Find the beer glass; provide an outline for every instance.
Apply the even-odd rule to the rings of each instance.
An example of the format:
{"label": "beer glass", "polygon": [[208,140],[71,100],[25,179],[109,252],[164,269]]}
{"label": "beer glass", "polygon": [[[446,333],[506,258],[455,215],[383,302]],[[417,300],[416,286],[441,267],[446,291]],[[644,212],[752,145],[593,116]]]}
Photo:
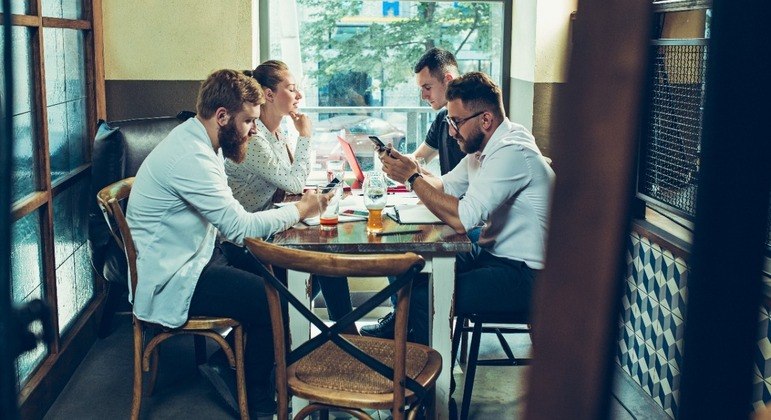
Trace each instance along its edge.
{"label": "beer glass", "polygon": [[364,195],[364,203],[369,212],[367,227],[367,233],[383,232],[382,211],[386,205],[387,199],[387,184],[384,173],[377,171],[367,172],[363,187]]}
{"label": "beer glass", "polygon": [[325,195],[329,196],[326,209],[319,215],[321,228],[323,230],[329,230],[333,229],[337,226],[338,222],[339,207],[342,199],[343,193],[342,183],[338,183],[333,187],[329,187],[326,185],[317,185],[317,196]]}

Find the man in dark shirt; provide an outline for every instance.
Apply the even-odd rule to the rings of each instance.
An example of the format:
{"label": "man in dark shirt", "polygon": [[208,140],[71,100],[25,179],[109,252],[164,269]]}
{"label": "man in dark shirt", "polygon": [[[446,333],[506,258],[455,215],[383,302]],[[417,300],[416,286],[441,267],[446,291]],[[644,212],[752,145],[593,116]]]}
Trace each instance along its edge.
{"label": "man in dark shirt", "polygon": [[[427,102],[434,110],[441,110],[436,117],[429,130],[424,141],[413,154],[413,159],[423,158],[427,164],[438,155],[440,162],[440,169],[442,176],[452,170],[461,160],[466,155],[461,150],[456,140],[448,135],[448,124],[446,120],[447,110],[444,109],[448,102],[445,94],[448,83],[459,76],[457,61],[451,52],[437,48],[431,48],[418,61],[414,67],[416,82],[421,92],[421,98]],[[393,339],[395,318],[393,311],[379,320],[377,324],[363,326],[360,330],[361,335]],[[392,295],[391,302],[395,306],[396,298]],[[421,168],[421,172],[426,172],[425,168]]]}
{"label": "man in dark shirt", "polygon": [[421,98],[427,102],[434,110],[441,110],[436,117],[429,130],[424,141],[413,154],[415,158],[423,158],[427,163],[439,154],[441,174],[443,175],[452,170],[465,155],[460,149],[456,141],[449,136],[447,124],[445,120],[447,113],[445,108],[447,101],[445,94],[448,83],[459,76],[458,66],[455,58],[451,52],[437,48],[432,48],[421,57],[415,66],[416,82],[421,91]]}

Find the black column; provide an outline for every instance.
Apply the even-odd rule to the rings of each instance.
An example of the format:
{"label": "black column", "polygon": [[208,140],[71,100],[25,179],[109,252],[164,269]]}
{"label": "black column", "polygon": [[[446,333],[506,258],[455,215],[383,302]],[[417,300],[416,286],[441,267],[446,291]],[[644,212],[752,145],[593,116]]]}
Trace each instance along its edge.
{"label": "black column", "polygon": [[680,419],[746,419],[751,409],[753,354],[756,350],[759,308],[762,296],[761,279],[767,229],[771,148],[771,131],[768,123],[771,113],[769,83],[769,23],[771,16],[769,2],[755,1],[714,0],[710,42],[708,48],[704,121],[694,236],[690,265],[681,392]]}

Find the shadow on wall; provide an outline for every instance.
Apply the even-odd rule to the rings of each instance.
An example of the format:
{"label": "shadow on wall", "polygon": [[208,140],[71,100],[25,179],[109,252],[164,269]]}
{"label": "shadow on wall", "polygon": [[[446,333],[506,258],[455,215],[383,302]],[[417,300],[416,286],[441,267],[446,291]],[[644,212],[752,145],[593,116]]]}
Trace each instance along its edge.
{"label": "shadow on wall", "polygon": [[112,121],[129,119],[175,115],[181,109],[194,110],[197,96],[201,81],[128,80],[106,80],[105,85],[106,95],[107,120]]}

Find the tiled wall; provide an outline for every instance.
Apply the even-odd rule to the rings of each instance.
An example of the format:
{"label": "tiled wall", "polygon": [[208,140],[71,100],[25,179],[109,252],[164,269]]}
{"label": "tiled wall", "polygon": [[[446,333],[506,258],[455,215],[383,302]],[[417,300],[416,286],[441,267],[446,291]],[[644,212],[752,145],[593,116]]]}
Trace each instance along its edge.
{"label": "tiled wall", "polygon": [[680,370],[682,361],[685,305],[688,271],[685,261],[633,231],[626,248],[628,268],[619,324],[617,361],[625,372],[671,416],[676,416],[679,398]]}
{"label": "tiled wall", "polygon": [[[637,232],[632,232],[627,247],[627,264],[628,268],[619,323],[617,361],[623,370],[673,418],[677,418],[680,384],[680,369],[682,365],[685,305],[687,301],[686,289],[689,271],[685,261]],[[754,363],[753,407],[757,408],[771,401],[771,319],[768,308],[760,306],[758,337]],[[770,278],[763,278],[767,285],[771,282]]]}

